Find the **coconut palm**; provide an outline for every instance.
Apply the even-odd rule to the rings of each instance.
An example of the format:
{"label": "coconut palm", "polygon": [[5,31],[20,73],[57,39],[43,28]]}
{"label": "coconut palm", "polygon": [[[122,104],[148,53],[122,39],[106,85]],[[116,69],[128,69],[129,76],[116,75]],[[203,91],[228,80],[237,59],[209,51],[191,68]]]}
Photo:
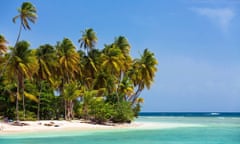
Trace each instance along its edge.
{"label": "coconut palm", "polygon": [[120,99],[118,93],[118,88],[120,83],[121,71],[124,70],[124,62],[125,58],[121,51],[116,45],[112,44],[113,45],[106,45],[101,56],[101,60],[102,64],[101,65],[103,70],[109,74],[111,78],[114,78],[113,86],[110,87],[113,89],[108,89],[108,92],[113,94],[114,93],[115,93],[118,101],[118,103]]}
{"label": "coconut palm", "polygon": [[158,63],[155,57],[154,58],[154,53],[151,52],[147,49],[145,49],[143,54],[141,57],[141,59],[135,59],[135,61],[131,70],[129,73],[129,74],[133,81],[135,87],[137,87],[137,89],[135,93],[128,99],[134,104],[142,91],[146,86],[148,90],[149,89],[154,80],[155,74],[157,70],[157,65]]}
{"label": "coconut palm", "polygon": [[80,69],[79,67],[79,63],[80,57],[76,50],[75,46],[73,45],[72,41],[66,38],[64,38],[63,41],[58,43],[56,49],[57,47],[57,56],[59,61],[61,74],[63,75],[64,79],[65,82],[69,82],[71,79],[75,77],[76,73],[78,73]]}
{"label": "coconut palm", "polygon": [[39,92],[38,101],[38,110],[37,115],[38,121],[40,118],[40,111],[41,97],[42,85],[44,81],[49,81],[47,82],[53,83],[52,77],[51,77],[57,65],[57,60],[56,53],[54,47],[48,44],[47,44],[39,47],[36,51],[36,56],[38,63],[39,67],[38,71],[35,76],[37,85],[38,85]]}
{"label": "coconut palm", "polygon": [[101,52],[99,50],[95,49],[91,51],[90,51],[88,56],[86,56],[82,57],[81,61],[83,68],[84,66],[83,73],[84,77],[82,77],[83,79],[83,81],[82,81],[84,85],[86,85],[88,89],[92,89],[94,86],[94,82],[93,82],[99,72],[100,68],[100,60]]}
{"label": "coconut palm", "polygon": [[83,101],[82,106],[82,117],[85,119],[90,119],[89,114],[90,109],[91,105],[96,98],[104,98],[102,97],[101,97],[105,91],[105,88],[102,88],[94,90],[89,90],[87,87],[83,86],[82,86],[80,90],[81,94],[80,92],[80,95]]}
{"label": "coconut palm", "polygon": [[115,38],[114,44],[119,48],[120,48],[120,49],[124,55],[125,57],[129,56],[131,46],[130,45],[127,39],[123,36],[118,36],[120,37]]}
{"label": "coconut palm", "polygon": [[92,28],[88,28],[90,29],[86,29],[83,33],[82,36],[78,41],[80,44],[80,48],[84,48],[87,52],[87,53],[93,49],[94,49],[95,45],[96,44],[98,39],[97,38],[96,34]]}
{"label": "coconut palm", "polygon": [[109,86],[108,80],[109,76],[106,72],[102,71],[101,71],[97,73],[96,76],[96,77],[93,82],[93,89],[106,88],[107,86],[108,84]]}
{"label": "coconut palm", "polygon": [[37,61],[35,55],[32,50],[29,49],[30,45],[28,42],[24,41],[21,41],[16,44],[16,47],[11,49],[11,55],[14,56],[10,59],[9,64],[7,68],[8,68],[9,75],[7,76],[15,77],[15,78],[17,82],[17,86],[16,103],[16,116],[17,120],[19,120],[18,107],[18,100],[21,95],[23,102],[24,119],[25,117],[25,103],[24,96],[24,80],[28,78],[31,78],[36,71],[37,73],[38,67]]}
{"label": "coconut palm", "polygon": [[[16,21],[19,17],[20,19],[20,26],[19,31],[16,42],[14,46],[14,49],[19,41],[22,29],[22,27],[26,30],[31,30],[31,28],[28,21],[33,22],[31,23],[35,23],[35,22],[37,18],[37,11],[34,5],[33,5],[29,2],[23,2],[20,8],[18,8],[18,10],[19,14],[17,16],[13,17],[13,22],[16,23]],[[10,60],[12,57],[12,55],[9,56],[2,69],[1,76],[2,74],[5,70],[7,66],[8,65]]]}
{"label": "coconut palm", "polygon": [[126,100],[127,100],[128,97],[132,95],[134,91],[134,87],[132,82],[129,77],[125,76],[121,82],[119,86],[119,91],[120,95],[122,95],[125,101]]}
{"label": "coconut palm", "polygon": [[57,65],[57,61],[55,60],[57,60],[56,53],[54,47],[48,44],[44,45],[43,45],[39,47],[36,51],[36,55],[38,62],[39,66],[39,70],[37,74],[41,79],[46,80],[50,80],[51,76],[51,74],[54,70]]}
{"label": "coconut palm", "polygon": [[103,51],[103,54],[101,56],[102,63],[102,67],[103,69],[111,74],[115,75],[119,75],[121,69],[123,69],[123,63],[124,59],[125,59],[123,54],[122,54],[120,49],[115,45],[114,44],[112,45],[106,46],[108,45],[106,45]]}
{"label": "coconut palm", "polygon": [[64,84],[63,92],[63,96],[66,101],[67,107],[66,105],[67,109],[67,120],[69,120],[73,119],[74,115],[73,114],[73,100],[74,100],[79,97],[80,97],[82,91],[81,91],[77,82],[76,81],[72,81],[69,83]]}
{"label": "coconut palm", "polygon": [[118,36],[120,37],[115,38],[115,40],[113,44],[117,46],[115,47],[118,47],[121,51],[124,56],[124,60],[123,62],[124,66],[123,68],[125,69],[121,69],[121,76],[119,80],[121,81],[123,78],[125,74],[125,72],[129,70],[132,64],[132,59],[130,55],[130,49],[131,47],[127,39],[123,36]]}
{"label": "coconut palm", "polygon": [[119,85],[123,80],[124,77],[126,77],[126,72],[131,68],[133,61],[132,63],[132,59],[130,55],[130,51],[131,47],[127,39],[123,36],[118,36],[120,37],[115,38],[115,40],[113,44],[120,49],[124,57],[123,64],[124,65],[121,70],[119,77],[119,83],[118,81]]}
{"label": "coconut palm", "polygon": [[[80,67],[79,68],[80,57],[76,50],[76,49],[70,39],[64,38],[62,42],[58,42],[58,43],[56,47],[57,51],[58,62],[60,66],[59,65],[59,69],[61,76],[61,77],[62,82],[60,90],[62,94],[63,92],[63,85],[64,83],[68,83],[75,78],[76,78],[76,75],[79,75]],[[67,107],[67,101],[65,98],[65,119],[70,119],[67,117],[67,113],[69,113]]]}
{"label": "coconut palm", "polygon": [[13,22],[16,23],[16,21],[19,17],[20,19],[20,24],[19,33],[16,41],[16,45],[18,43],[21,33],[23,27],[26,30],[31,30],[31,28],[29,24],[29,21],[33,23],[35,23],[35,22],[37,18],[37,12],[36,8],[32,3],[28,2],[23,2],[20,8],[18,8],[18,10],[19,14],[13,18]]}

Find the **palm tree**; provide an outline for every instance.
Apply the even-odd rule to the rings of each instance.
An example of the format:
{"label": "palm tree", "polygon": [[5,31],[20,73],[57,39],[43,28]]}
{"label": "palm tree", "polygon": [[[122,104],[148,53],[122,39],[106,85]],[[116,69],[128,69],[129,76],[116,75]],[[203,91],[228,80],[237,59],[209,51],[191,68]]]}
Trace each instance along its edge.
{"label": "palm tree", "polygon": [[2,35],[0,35],[0,56],[6,52],[7,50],[7,43],[8,43],[4,36]]}
{"label": "palm tree", "polygon": [[124,66],[124,62],[125,58],[121,51],[116,45],[112,44],[113,45],[106,45],[101,56],[101,60],[102,64],[101,65],[103,70],[109,74],[111,78],[114,78],[113,86],[108,87],[113,89],[108,89],[109,95],[111,92],[111,96],[115,91],[115,93],[117,97],[118,103],[120,99],[118,93],[118,88],[120,83],[121,71],[125,69]]}
{"label": "palm tree", "polygon": [[92,103],[93,105],[93,101],[98,97],[99,99],[103,94],[105,92],[105,88],[101,88],[93,90],[90,90],[84,86],[81,86],[80,93],[80,95],[83,101],[82,106],[82,117],[85,119],[89,120],[90,116],[89,118],[89,113],[91,105]]}
{"label": "palm tree", "polygon": [[56,53],[54,47],[48,44],[47,44],[39,47],[36,51],[36,55],[39,67],[38,72],[35,76],[36,76],[36,82],[38,86],[39,91],[38,102],[38,110],[37,115],[38,121],[40,118],[40,111],[41,97],[42,85],[44,81],[46,81],[52,83],[53,83],[52,76],[53,71],[54,73],[56,66],[57,68],[57,60]]}
{"label": "palm tree", "polygon": [[98,39],[97,38],[96,34],[92,28],[88,28],[90,29],[86,29],[83,33],[82,36],[83,37],[78,40],[78,41],[80,44],[80,48],[84,48],[87,52],[87,53],[93,49],[94,49],[95,45],[96,44]]}
{"label": "palm tree", "polygon": [[103,50],[103,54],[101,55],[102,63],[102,68],[106,71],[110,72],[110,74],[117,75],[119,75],[121,69],[123,69],[124,56],[121,52],[121,51],[117,46],[113,44],[114,45],[106,45],[104,49]]}
{"label": "palm tree", "polygon": [[17,38],[16,43],[17,44],[20,38],[21,33],[22,29],[22,27],[26,30],[31,30],[31,28],[29,24],[29,21],[33,23],[35,23],[35,22],[37,18],[37,12],[36,8],[32,3],[28,2],[23,2],[20,9],[19,7],[18,10],[19,14],[13,18],[13,22],[16,23],[16,21],[19,17],[20,19],[20,24],[19,33]]}
{"label": "palm tree", "polygon": [[132,95],[134,91],[134,87],[132,82],[129,77],[125,76],[121,82],[119,86],[119,91],[120,95],[122,95],[125,101],[126,100],[127,100],[128,97]]}
{"label": "palm tree", "polygon": [[89,89],[92,89],[94,87],[94,83],[93,82],[95,78],[96,78],[98,73],[100,69],[100,60],[101,52],[99,50],[95,49],[91,51],[90,51],[86,57],[86,55],[82,57],[81,61],[83,68],[83,73],[84,77],[82,77],[82,81],[85,86]]}
{"label": "palm tree", "polygon": [[[19,17],[20,19],[20,26],[19,31],[16,42],[15,41],[14,49],[19,41],[22,29],[22,27],[26,30],[31,30],[31,28],[28,21],[33,22],[31,23],[35,23],[35,22],[37,18],[37,11],[34,5],[33,5],[29,2],[23,2],[20,9],[19,7],[18,10],[19,14],[17,16],[13,17],[13,22],[16,23],[16,21]],[[9,63],[10,59],[14,56],[11,55],[10,56],[6,62],[3,68],[2,69],[1,76],[2,74],[5,70],[5,69]]]}
{"label": "palm tree", "polygon": [[31,78],[36,71],[38,70],[38,66],[36,58],[32,50],[29,50],[30,45],[28,42],[24,41],[21,41],[17,43],[16,47],[11,49],[11,55],[14,56],[10,59],[9,63],[8,68],[9,75],[7,76],[15,77],[15,78],[17,82],[17,86],[16,103],[16,117],[17,121],[19,120],[18,105],[18,100],[21,95],[22,97],[23,103],[24,119],[25,117],[25,110],[24,91],[24,80],[27,78]]}
{"label": "palm tree", "polygon": [[130,55],[129,52],[130,54],[130,49],[131,47],[127,39],[123,36],[118,36],[120,37],[115,38],[114,44],[119,48],[120,48],[120,49],[124,55],[126,57]]}
{"label": "palm tree", "polygon": [[[78,74],[79,76],[80,69],[79,64],[80,66],[80,57],[78,53],[77,54],[76,49],[70,39],[64,38],[62,42],[58,42],[57,47],[56,45],[57,50],[57,54],[59,65],[59,69],[61,76],[62,82],[60,90],[63,95],[63,84],[66,83],[70,83],[70,81],[74,79]],[[67,113],[69,113],[67,107],[67,100],[65,100],[65,119],[69,119],[69,117],[67,117]]]}
{"label": "palm tree", "polygon": [[132,102],[132,104],[134,104],[139,96],[142,90],[146,87],[148,88],[146,89],[150,89],[151,85],[152,84],[154,80],[155,74],[157,71],[157,65],[158,63],[155,57],[154,58],[154,53],[151,52],[147,49],[145,49],[143,54],[141,57],[141,59],[135,59],[135,61],[132,68],[129,73],[129,74],[133,81],[135,87],[138,87],[135,89],[137,89],[136,91],[128,100]]}
{"label": "palm tree", "polygon": [[66,38],[64,38],[62,42],[58,43],[56,49],[57,47],[57,54],[60,66],[60,70],[64,78],[65,82],[70,82],[71,79],[74,78],[79,71],[80,70],[79,65],[80,57],[76,50],[75,46],[73,45],[72,41]]}
{"label": "palm tree", "polygon": [[130,55],[130,51],[131,47],[127,39],[123,36],[118,36],[120,37],[115,38],[115,40],[113,44],[120,49],[124,57],[123,64],[124,65],[122,69],[121,70],[119,78],[119,83],[118,81],[119,85],[125,76],[126,78],[126,72],[131,68],[133,61],[132,63],[132,59]]}
{"label": "palm tree", "polygon": [[71,120],[74,117],[73,112],[73,100],[79,97],[80,97],[81,93],[81,89],[80,91],[79,86],[76,81],[72,81],[69,83],[64,84],[63,92],[63,96],[66,101],[67,107],[66,105],[67,109],[67,120]]}

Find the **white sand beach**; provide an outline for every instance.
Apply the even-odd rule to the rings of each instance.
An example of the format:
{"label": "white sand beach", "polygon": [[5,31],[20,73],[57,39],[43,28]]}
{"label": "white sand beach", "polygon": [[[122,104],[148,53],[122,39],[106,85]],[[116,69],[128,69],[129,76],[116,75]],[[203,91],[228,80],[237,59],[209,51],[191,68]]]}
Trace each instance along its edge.
{"label": "white sand beach", "polygon": [[78,130],[82,131],[99,130],[103,130],[128,129],[164,129],[168,128],[187,127],[192,127],[201,126],[199,125],[188,124],[178,123],[164,123],[144,122],[133,122],[130,124],[121,124],[107,125],[103,125],[87,123],[84,122],[79,120],[74,120],[70,121],[28,121],[20,122],[26,124],[23,126],[15,126],[10,123],[6,123],[0,122],[0,135],[12,134],[23,133],[42,132],[57,131],[65,131]]}

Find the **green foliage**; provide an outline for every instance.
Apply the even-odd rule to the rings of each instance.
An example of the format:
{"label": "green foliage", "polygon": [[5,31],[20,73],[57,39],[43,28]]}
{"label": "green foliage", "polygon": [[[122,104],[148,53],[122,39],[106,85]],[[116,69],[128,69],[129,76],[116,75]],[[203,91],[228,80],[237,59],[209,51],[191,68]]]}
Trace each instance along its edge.
{"label": "green foliage", "polygon": [[[21,22],[16,44],[7,51],[7,40],[0,34],[0,69],[6,68],[6,70],[2,71],[0,75],[0,114],[12,118],[15,112],[17,121],[19,116],[22,121],[26,112],[26,120],[47,119],[58,119],[60,118],[71,119],[75,116],[93,121],[97,123],[102,123],[110,121],[115,122],[130,122],[137,116],[141,109],[141,104],[144,100],[139,97],[144,88],[149,89],[153,83],[157,68],[157,61],[153,53],[146,48],[139,59],[132,59],[130,52],[131,47],[127,39],[123,36],[116,37],[113,43],[107,44],[101,49],[96,49],[96,44],[98,40],[95,31],[91,28],[85,30],[79,40],[80,47],[86,50],[85,52],[81,51],[76,52],[76,47],[70,39],[65,38],[54,46],[48,44],[42,45],[38,48],[34,50],[30,49],[30,44],[26,41],[19,41],[21,29],[30,30],[29,22],[35,23],[37,16],[37,11],[34,5],[29,2],[24,2],[18,10],[19,14],[13,18],[14,23],[19,18]],[[53,95],[57,92],[58,96]],[[20,110],[18,115],[18,109]]]}
{"label": "green foliage", "polygon": [[34,112],[26,111],[25,115],[25,119],[24,116],[24,112],[23,111],[19,111],[19,120],[24,121],[22,120],[31,121],[36,121],[37,119],[37,117],[35,113]]}
{"label": "green foliage", "polygon": [[92,102],[90,106],[90,110],[89,114],[92,120],[93,121],[99,124],[103,124],[105,122],[109,121],[115,113],[113,105],[104,102],[103,99],[99,98],[101,99],[96,99]]}
{"label": "green foliage", "polygon": [[7,43],[8,43],[4,36],[0,34],[0,56],[5,53],[7,52]]}
{"label": "green foliage", "polygon": [[35,22],[37,18],[37,11],[34,5],[31,4],[33,3],[27,2],[23,2],[20,8],[18,8],[19,15],[18,15],[13,18],[13,21],[15,24],[16,20],[16,19],[20,18],[21,20],[21,26],[25,29],[31,30],[28,20],[29,21],[33,23],[35,23]]}
{"label": "green foliage", "polygon": [[82,31],[82,39],[81,37],[78,41],[80,44],[80,48],[83,48],[87,50],[87,52],[88,52],[94,48],[97,41],[98,40],[96,34],[92,28],[88,28],[90,29],[86,29],[83,33]]}
{"label": "green foliage", "polygon": [[140,110],[141,112],[141,106],[138,102],[133,109],[134,115],[134,117],[138,117],[139,115]]}
{"label": "green foliage", "polygon": [[134,118],[134,113],[131,106],[131,103],[127,102],[120,102],[122,103],[118,103],[114,105],[114,109],[115,111],[114,115],[113,115],[111,120],[116,123],[118,123],[131,122]]}
{"label": "green foliage", "polygon": [[[40,105],[40,119],[57,119],[59,118],[61,114],[60,113],[62,108],[58,106],[60,106],[62,105],[61,101],[61,97],[58,97],[54,96],[53,89],[54,88],[48,87],[51,86],[47,83],[44,83],[42,86],[41,98]],[[63,113],[63,110],[62,111]]]}

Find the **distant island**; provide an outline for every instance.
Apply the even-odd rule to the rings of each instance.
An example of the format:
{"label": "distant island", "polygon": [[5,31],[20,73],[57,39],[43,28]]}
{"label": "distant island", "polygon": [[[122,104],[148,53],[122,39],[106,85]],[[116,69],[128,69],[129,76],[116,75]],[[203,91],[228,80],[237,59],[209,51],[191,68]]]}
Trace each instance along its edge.
{"label": "distant island", "polygon": [[30,23],[35,23],[37,19],[37,9],[31,2],[23,2],[20,8],[18,8],[18,15],[12,18],[14,23],[19,23],[19,33],[16,35],[17,39],[14,45],[9,45],[6,37],[0,34],[0,118],[7,122],[12,121],[16,121],[16,125],[21,125],[20,121],[53,120],[66,120],[83,119],[98,124],[131,122],[138,114],[141,110],[141,104],[145,101],[141,97],[141,93],[145,88],[149,89],[154,80],[157,69],[157,60],[151,50],[145,49],[139,58],[133,58],[130,54],[131,46],[126,37],[122,36],[116,37],[112,43],[106,44],[101,48],[96,48],[98,39],[95,31],[91,28],[87,28],[78,39],[80,49],[77,48],[69,38],[64,38],[56,43],[56,45],[46,44],[41,45],[37,48],[31,48],[30,43],[25,40],[20,40],[21,36],[22,30],[31,30]]}

